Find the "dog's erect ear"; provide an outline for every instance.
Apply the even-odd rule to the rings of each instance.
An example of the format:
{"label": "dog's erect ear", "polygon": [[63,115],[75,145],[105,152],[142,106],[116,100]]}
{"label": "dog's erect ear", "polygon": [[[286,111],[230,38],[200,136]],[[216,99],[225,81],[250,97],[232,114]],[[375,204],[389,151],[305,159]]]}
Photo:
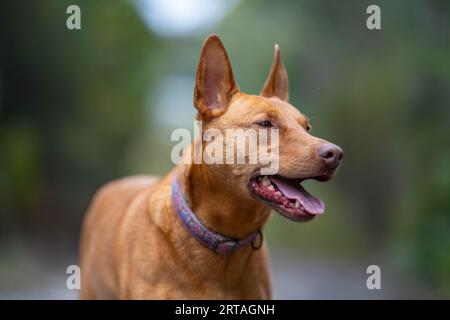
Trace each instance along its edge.
{"label": "dog's erect ear", "polygon": [[281,57],[279,46],[276,44],[274,47],[274,57],[270,72],[261,92],[260,95],[266,97],[271,97],[275,96],[285,101],[289,101],[288,82],[288,76],[285,68],[282,62]]}
{"label": "dog's erect ear", "polygon": [[201,116],[206,119],[214,117],[223,113],[230,101],[232,96],[240,90],[236,83],[227,53],[219,37],[212,33],[205,41],[200,56],[196,76],[196,82],[194,92],[194,105],[198,110]]}

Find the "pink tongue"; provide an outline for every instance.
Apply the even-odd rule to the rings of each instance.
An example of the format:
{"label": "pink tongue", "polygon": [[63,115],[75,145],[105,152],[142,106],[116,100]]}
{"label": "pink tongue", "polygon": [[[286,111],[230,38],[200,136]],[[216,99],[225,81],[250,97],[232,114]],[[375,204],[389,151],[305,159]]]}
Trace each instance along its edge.
{"label": "pink tongue", "polygon": [[278,178],[274,176],[271,176],[270,179],[278,188],[283,194],[286,197],[293,200],[298,200],[302,205],[305,211],[310,214],[316,215],[323,214],[325,210],[325,206],[323,202],[319,199],[313,196],[309,193],[299,184],[294,184],[282,179]]}

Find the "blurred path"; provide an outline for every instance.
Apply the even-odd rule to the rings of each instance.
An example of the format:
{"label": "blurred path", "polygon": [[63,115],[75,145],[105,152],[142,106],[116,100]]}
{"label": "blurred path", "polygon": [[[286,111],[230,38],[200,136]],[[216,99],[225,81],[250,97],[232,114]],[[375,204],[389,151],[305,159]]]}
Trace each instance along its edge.
{"label": "blurred path", "polygon": [[[273,279],[274,299],[352,299],[427,298],[431,296],[422,289],[404,282],[400,282],[399,278],[382,270],[382,290],[367,290],[366,285],[366,266],[361,266],[354,262],[333,260],[320,257],[298,257],[298,253],[276,251],[272,249],[271,260]],[[52,263],[51,267],[43,265],[33,265],[33,272],[28,272],[25,276],[6,279],[0,278],[0,299],[78,299],[78,290],[67,290],[65,286],[66,277],[65,268],[77,259],[67,259],[58,263]]]}

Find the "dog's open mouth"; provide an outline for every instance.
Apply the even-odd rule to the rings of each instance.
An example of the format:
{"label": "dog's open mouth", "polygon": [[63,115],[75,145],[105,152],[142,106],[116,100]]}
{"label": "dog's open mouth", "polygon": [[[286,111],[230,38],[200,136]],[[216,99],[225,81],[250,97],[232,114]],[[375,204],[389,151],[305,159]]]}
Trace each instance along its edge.
{"label": "dog's open mouth", "polygon": [[[310,178],[304,179],[293,179],[275,175],[271,176],[258,176],[250,179],[250,189],[256,198],[263,201],[282,215],[294,221],[308,221],[312,219],[317,215],[323,214],[325,210],[325,204],[318,198],[313,196],[301,186],[301,182]],[[324,180],[320,177],[310,177],[311,179]]]}

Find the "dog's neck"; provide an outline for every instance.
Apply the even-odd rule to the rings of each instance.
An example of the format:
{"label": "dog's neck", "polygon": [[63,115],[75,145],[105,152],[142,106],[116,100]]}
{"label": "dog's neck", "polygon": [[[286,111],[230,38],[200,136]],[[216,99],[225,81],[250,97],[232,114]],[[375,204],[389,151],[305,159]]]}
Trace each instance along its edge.
{"label": "dog's neck", "polygon": [[270,215],[270,209],[245,195],[240,194],[228,186],[223,180],[216,176],[212,170],[205,164],[191,165],[185,168],[186,171],[181,176],[181,181],[185,194],[186,199],[189,204],[191,209],[205,226],[210,229],[227,236],[238,239],[243,239],[263,227]]}

